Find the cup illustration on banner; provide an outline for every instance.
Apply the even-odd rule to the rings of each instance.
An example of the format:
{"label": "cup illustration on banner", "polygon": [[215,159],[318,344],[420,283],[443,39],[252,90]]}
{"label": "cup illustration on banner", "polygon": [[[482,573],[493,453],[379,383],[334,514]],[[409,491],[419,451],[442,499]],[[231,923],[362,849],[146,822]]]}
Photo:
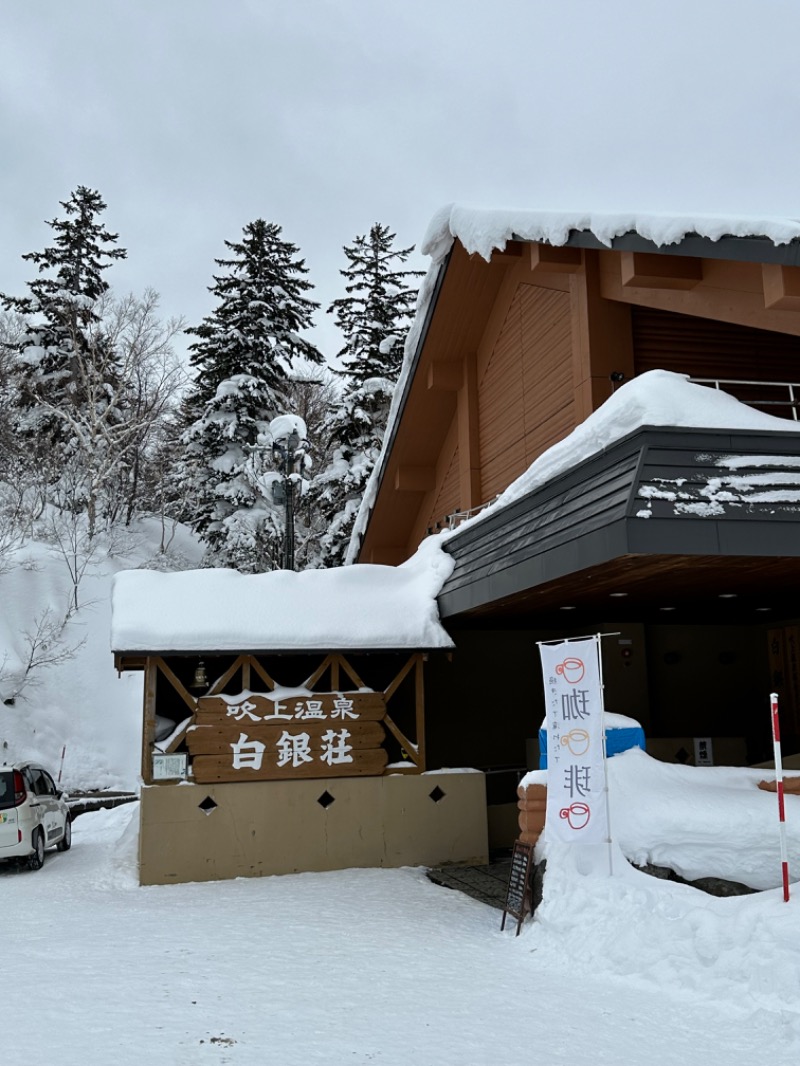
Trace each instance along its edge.
{"label": "cup illustration on banner", "polygon": [[577,684],[583,679],[585,672],[585,667],[583,661],[574,657],[568,657],[561,663],[556,666],[556,673],[564,678],[570,684]]}
{"label": "cup illustration on banner", "polygon": [[571,829],[576,830],[581,830],[587,825],[590,819],[590,809],[587,804],[580,802],[575,802],[560,810],[559,814],[561,819],[566,819]]}
{"label": "cup illustration on banner", "polygon": [[561,745],[567,748],[572,755],[577,757],[585,755],[589,749],[590,737],[588,731],[579,728],[575,728],[561,736]]}

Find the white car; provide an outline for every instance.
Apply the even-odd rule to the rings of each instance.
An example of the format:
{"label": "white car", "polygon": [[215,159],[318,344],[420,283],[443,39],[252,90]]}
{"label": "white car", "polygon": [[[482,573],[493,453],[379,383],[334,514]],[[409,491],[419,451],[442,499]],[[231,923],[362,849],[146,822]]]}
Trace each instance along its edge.
{"label": "white car", "polygon": [[45,849],[54,845],[62,852],[71,847],[71,818],[64,794],[59,790],[48,772],[36,764],[26,762],[12,765],[0,765],[0,859],[24,859],[29,869],[38,871],[44,863]]}

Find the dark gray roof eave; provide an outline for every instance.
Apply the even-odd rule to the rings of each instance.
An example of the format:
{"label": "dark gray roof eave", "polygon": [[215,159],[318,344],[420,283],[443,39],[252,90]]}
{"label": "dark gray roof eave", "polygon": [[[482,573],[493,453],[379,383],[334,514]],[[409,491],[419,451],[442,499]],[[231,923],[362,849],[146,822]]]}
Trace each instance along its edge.
{"label": "dark gray roof eave", "polygon": [[[732,235],[724,236],[716,240],[694,233],[688,234],[679,242],[669,245],[659,245],[633,230],[613,239],[610,246],[602,242],[589,230],[570,232],[566,246],[589,249],[640,252],[758,263],[767,263],[794,266],[800,265],[800,240],[794,240],[784,244],[777,245],[767,236],[736,237]],[[523,238],[513,237],[524,243],[534,243]]]}

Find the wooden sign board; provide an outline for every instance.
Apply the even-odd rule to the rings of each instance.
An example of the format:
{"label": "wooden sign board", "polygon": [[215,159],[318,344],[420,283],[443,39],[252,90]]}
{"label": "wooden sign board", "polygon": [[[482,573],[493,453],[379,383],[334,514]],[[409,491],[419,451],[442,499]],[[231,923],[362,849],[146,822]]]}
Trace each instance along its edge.
{"label": "wooden sign board", "polygon": [[275,697],[271,695],[247,692],[236,696],[200,697],[193,724],[188,728],[186,741],[192,760],[194,779],[200,783],[342,776],[380,775],[389,758],[381,746],[386,735],[381,720],[387,715],[383,693],[337,692]]}
{"label": "wooden sign board", "polygon": [[311,760],[294,766],[292,760],[281,763],[281,757],[278,752],[264,752],[257,764],[241,765],[237,768],[233,768],[231,755],[199,755],[193,758],[194,780],[200,783],[232,782],[324,778],[343,776],[380,776],[388,763],[388,756],[383,748],[358,750],[352,752],[352,762],[329,764],[321,758],[321,752],[313,752]]}
{"label": "wooden sign board", "polygon": [[326,692],[308,695],[282,696],[278,699],[267,694],[245,693],[235,696],[203,696],[197,701],[196,724],[215,724],[222,720],[245,723],[263,722],[274,724],[297,721],[305,722],[318,721],[347,723],[359,721],[380,721],[386,716],[386,705],[382,692]]}
{"label": "wooden sign board", "polygon": [[504,928],[508,914],[517,919],[517,926],[516,935],[519,935],[522,922],[530,909],[531,899],[531,870],[533,857],[534,845],[517,840],[514,845],[512,855],[506,899],[501,927],[501,932]]}
{"label": "wooden sign board", "polygon": [[354,722],[341,727],[324,722],[307,722],[276,725],[253,724],[249,725],[225,722],[222,726],[201,725],[188,728],[186,740],[187,746],[191,755],[224,754],[231,755],[243,731],[248,740],[263,743],[270,752],[282,748],[291,749],[296,746],[293,738],[303,736],[308,739],[299,746],[315,751],[323,750],[323,739],[332,733],[328,740],[337,742],[343,730],[348,734],[345,745],[355,750],[380,747],[385,737],[384,727],[378,722]]}

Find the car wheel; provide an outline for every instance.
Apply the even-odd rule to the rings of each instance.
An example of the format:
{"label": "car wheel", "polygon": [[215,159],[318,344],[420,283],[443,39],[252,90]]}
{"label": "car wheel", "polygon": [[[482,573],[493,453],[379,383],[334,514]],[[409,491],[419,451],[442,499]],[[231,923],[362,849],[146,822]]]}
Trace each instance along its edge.
{"label": "car wheel", "polygon": [[37,828],[34,832],[32,844],[33,843],[34,850],[27,860],[27,867],[31,870],[38,870],[44,865],[45,845],[45,841],[43,832],[41,828]]}
{"label": "car wheel", "polygon": [[68,816],[65,821],[64,832],[62,838],[55,847],[59,852],[64,852],[69,850],[71,846],[71,818]]}

